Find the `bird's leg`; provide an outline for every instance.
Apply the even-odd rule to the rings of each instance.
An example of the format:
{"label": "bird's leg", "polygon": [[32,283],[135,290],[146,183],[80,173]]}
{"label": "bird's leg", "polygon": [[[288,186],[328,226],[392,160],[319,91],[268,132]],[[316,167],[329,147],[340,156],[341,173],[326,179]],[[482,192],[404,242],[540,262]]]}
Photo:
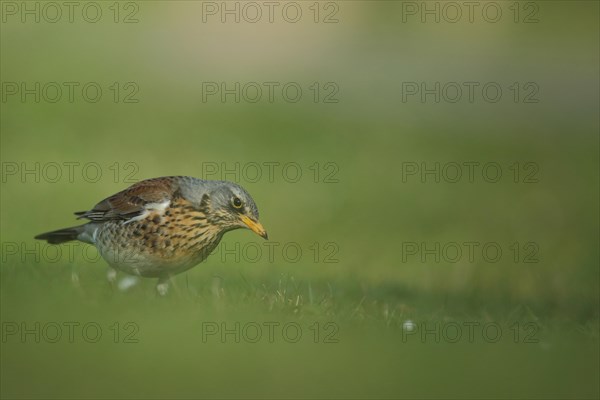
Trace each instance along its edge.
{"label": "bird's leg", "polygon": [[163,276],[159,278],[156,288],[157,291],[160,296],[166,296],[168,292],[169,288],[169,281],[170,277],[167,275],[168,276]]}
{"label": "bird's leg", "polygon": [[106,278],[110,288],[112,292],[116,291],[117,279],[117,270],[109,266],[107,270]]}
{"label": "bird's leg", "polygon": [[80,287],[80,283],[78,270],[74,267],[73,267],[71,271],[71,279],[73,286],[78,288]]}
{"label": "bird's leg", "polygon": [[71,271],[71,281],[73,285],[74,288],[81,294],[85,294],[80,283],[79,274],[79,269],[76,267],[74,265]]}
{"label": "bird's leg", "polygon": [[107,279],[110,285],[113,287],[117,280],[117,270],[111,267],[108,267],[107,274]]}

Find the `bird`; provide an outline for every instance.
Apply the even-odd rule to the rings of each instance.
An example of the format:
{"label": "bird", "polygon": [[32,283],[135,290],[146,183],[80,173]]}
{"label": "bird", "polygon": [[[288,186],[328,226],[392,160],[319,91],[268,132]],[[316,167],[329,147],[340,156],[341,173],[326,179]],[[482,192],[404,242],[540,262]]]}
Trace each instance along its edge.
{"label": "bird", "polygon": [[75,212],[77,219],[89,220],[85,224],[43,233],[34,237],[56,245],[75,240],[94,245],[104,260],[109,264],[108,281],[115,282],[118,270],[131,275],[158,279],[156,289],[160,296],[168,294],[170,277],[188,270],[206,259],[216,247],[226,232],[241,228],[249,229],[268,241],[268,234],[259,220],[259,212],[255,202],[248,192],[240,185],[227,181],[205,180],[187,176],[168,176],[143,180],[101,201],[88,211]]}

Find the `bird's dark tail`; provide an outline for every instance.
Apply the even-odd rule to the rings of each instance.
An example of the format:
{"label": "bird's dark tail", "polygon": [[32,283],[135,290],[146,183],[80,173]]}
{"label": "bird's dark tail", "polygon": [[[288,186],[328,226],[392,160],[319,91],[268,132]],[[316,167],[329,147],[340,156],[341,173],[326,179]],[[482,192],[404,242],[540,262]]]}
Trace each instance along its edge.
{"label": "bird's dark tail", "polygon": [[42,240],[46,240],[50,244],[58,244],[78,239],[79,234],[83,232],[83,225],[74,227],[66,228],[49,232],[43,233],[39,235],[35,236],[35,239]]}

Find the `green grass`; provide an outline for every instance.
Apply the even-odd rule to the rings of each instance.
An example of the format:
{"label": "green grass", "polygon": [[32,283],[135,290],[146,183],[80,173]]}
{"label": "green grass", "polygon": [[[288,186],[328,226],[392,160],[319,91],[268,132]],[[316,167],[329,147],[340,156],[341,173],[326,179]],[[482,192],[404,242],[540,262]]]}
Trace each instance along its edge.
{"label": "green grass", "polygon": [[[594,382],[599,370],[590,353],[598,352],[598,320],[550,311],[539,314],[528,305],[511,305],[507,302],[474,302],[472,298],[411,290],[402,285],[371,284],[346,277],[330,278],[296,278],[285,265],[282,272],[275,266],[261,273],[246,271],[244,266],[211,268],[204,265],[177,279],[169,298],[158,298],[154,291],[154,281],[145,280],[125,293],[113,290],[103,279],[104,270],[98,265],[76,267],[79,271],[78,285],[70,282],[70,267],[23,266],[2,274],[2,305],[3,322],[26,322],[31,330],[35,321],[44,324],[78,322],[73,343],[68,343],[66,327],[59,343],[49,343],[42,333],[41,343],[34,343],[32,336],[9,335],[2,348],[3,392],[6,398],[31,397],[75,398],[80,397],[166,397],[251,397],[284,398],[311,397],[446,397],[450,394],[468,398],[495,397],[594,397],[598,391]],[[98,343],[86,343],[79,328],[90,321],[98,324],[104,330]],[[418,328],[414,335],[402,325],[411,320]],[[233,333],[221,337],[222,328],[238,332],[238,339]],[[215,334],[203,333],[207,326],[219,328]],[[282,332],[287,323],[293,325],[287,336]],[[119,323],[119,338],[114,337],[114,324]],[[268,324],[274,325],[272,341],[269,337]],[[258,340],[254,330],[257,324],[262,330]],[[303,331],[296,343],[296,325]],[[421,337],[422,329],[433,331]],[[468,325],[474,326],[470,337]]]}

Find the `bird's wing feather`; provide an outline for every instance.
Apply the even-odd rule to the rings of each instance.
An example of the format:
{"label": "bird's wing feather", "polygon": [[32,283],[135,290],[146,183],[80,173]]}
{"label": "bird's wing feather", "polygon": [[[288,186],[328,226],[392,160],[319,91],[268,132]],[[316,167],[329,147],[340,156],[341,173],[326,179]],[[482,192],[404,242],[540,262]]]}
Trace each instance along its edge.
{"label": "bird's wing feather", "polygon": [[111,220],[127,220],[138,216],[152,208],[156,208],[160,205],[165,205],[174,198],[178,196],[178,186],[172,177],[164,177],[145,180],[137,183],[122,191],[101,201],[88,211],[75,213],[79,219],[84,218],[97,222],[101,222]]}

